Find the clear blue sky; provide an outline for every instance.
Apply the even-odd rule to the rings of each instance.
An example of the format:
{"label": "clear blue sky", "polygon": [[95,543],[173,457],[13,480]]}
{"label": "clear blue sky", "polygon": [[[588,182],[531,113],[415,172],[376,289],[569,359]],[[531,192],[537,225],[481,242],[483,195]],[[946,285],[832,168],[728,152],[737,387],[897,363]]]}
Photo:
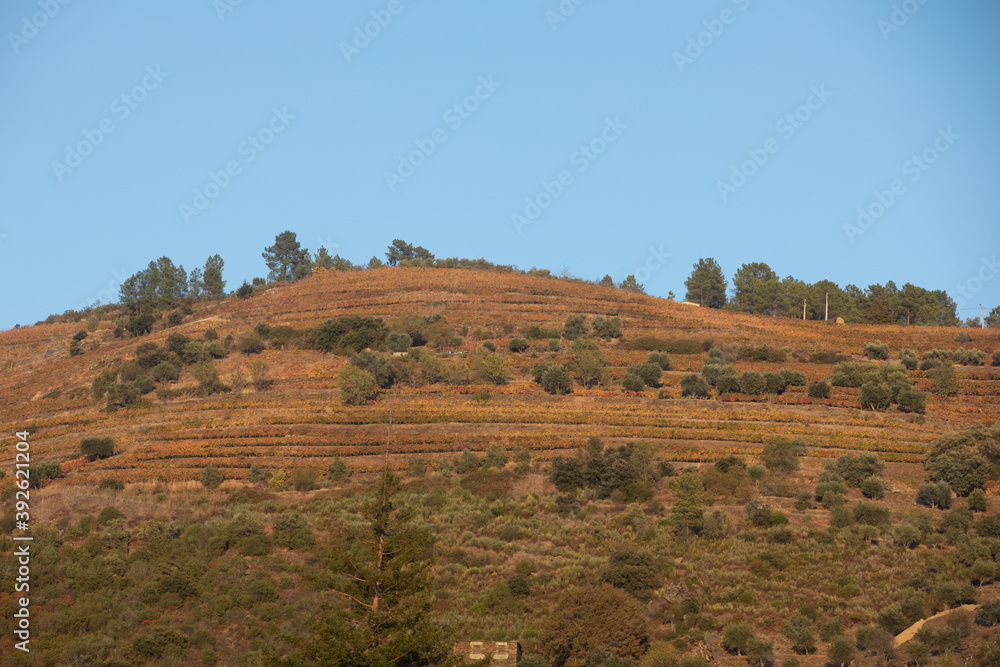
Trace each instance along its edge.
{"label": "clear blue sky", "polygon": [[[349,3],[186,0],[156,3],[11,0],[0,7],[1,158],[0,163],[0,328],[29,323],[114,293],[120,280],[163,254],[190,269],[219,252],[230,288],[266,272],[260,252],[281,231],[290,228],[311,251],[320,245],[362,264],[397,236],[444,256],[484,257],[499,263],[562,269],[589,279],[633,274],[655,255],[670,255],[643,280],[650,294],[684,293],[683,282],[699,257],[716,257],[729,279],[742,262],[766,261],[780,276],[858,284],[909,282],[963,296],[963,319],[1000,303],[1000,268],[982,265],[1000,252],[997,198],[1000,169],[1000,40],[1000,5],[990,0],[902,2],[878,0],[813,3],[749,0],[678,3],[627,0],[427,2],[376,0]],[[232,161],[233,172],[206,205],[194,196]],[[398,157],[417,150],[417,141],[435,148],[410,175]],[[530,224],[514,225],[512,214],[526,215],[526,197],[548,205]],[[860,206],[879,213],[877,190],[891,206],[854,232]],[[378,17],[386,24],[366,43],[355,36]],[[761,165],[747,164],[745,182],[732,171],[755,154]],[[81,141],[86,157],[66,156]],[[911,162],[926,152],[934,164]]]}

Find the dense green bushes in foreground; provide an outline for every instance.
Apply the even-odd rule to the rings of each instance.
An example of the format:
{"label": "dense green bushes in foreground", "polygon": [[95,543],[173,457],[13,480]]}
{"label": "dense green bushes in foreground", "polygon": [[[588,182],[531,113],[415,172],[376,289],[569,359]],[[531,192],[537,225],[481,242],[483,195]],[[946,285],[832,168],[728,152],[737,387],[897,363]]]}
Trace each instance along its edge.
{"label": "dense green bushes in foreground", "polygon": [[[804,442],[777,440],[766,445],[760,464],[734,456],[682,469],[656,458],[643,442],[610,447],[593,438],[579,454],[543,468],[524,451],[512,455],[496,445],[483,454],[465,452],[447,461],[409,466],[398,483],[351,474],[351,468],[337,459],[324,477],[288,473],[284,479],[310,478],[311,493],[274,493],[262,468],[254,470],[255,485],[182,491],[104,484],[103,491],[48,486],[41,497],[67,509],[50,524],[36,524],[32,604],[37,604],[35,657],[54,664],[214,664],[224,657],[244,665],[384,664],[358,657],[404,648],[413,664],[446,664],[450,642],[460,639],[518,639],[527,650],[526,665],[701,665],[703,650],[743,655],[751,664],[782,663],[799,651],[872,660],[890,650],[883,638],[938,610],[973,600],[1000,575],[1000,523],[963,500],[925,510],[913,502],[895,512],[878,499],[884,464],[868,454],[833,460],[816,484],[797,473]],[[951,635],[924,633],[919,643],[931,657],[967,644],[964,626]],[[12,590],[11,540],[3,540],[3,590]],[[378,577],[393,589],[373,611],[370,581]],[[381,571],[373,567],[382,535],[392,556]],[[963,448],[989,441],[968,433],[957,439]],[[545,492],[543,477],[550,476],[562,491]],[[984,625],[997,616],[988,609],[981,616]]]}

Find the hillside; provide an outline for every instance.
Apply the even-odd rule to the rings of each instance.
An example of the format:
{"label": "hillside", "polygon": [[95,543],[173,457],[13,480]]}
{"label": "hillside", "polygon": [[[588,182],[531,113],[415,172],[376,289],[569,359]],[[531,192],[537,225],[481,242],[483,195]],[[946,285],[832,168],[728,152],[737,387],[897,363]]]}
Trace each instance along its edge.
{"label": "hillside", "polygon": [[[163,343],[170,331],[196,338],[212,327],[222,339],[249,331],[258,323],[304,330],[341,315],[379,316],[389,323],[407,314],[440,315],[459,333],[466,332],[462,344],[442,351],[445,356],[469,354],[491,339],[503,351],[512,336],[523,336],[532,324],[557,331],[570,313],[622,318],[625,340],[648,336],[710,344],[791,347],[786,363],[736,361],[736,370],[792,368],[804,372],[810,382],[829,378],[834,365],[808,362],[810,353],[838,349],[860,360],[863,344],[877,339],[889,344],[894,359],[902,347],[923,350],[958,348],[954,328],[836,325],[719,312],[584,283],[538,277],[462,270],[398,268],[359,272],[323,272],[300,283],[274,287],[246,301],[233,299],[199,308],[179,326],[125,341],[113,339],[111,322],[101,322],[84,347],[100,346],[78,357],[67,357],[66,346],[80,324],[39,325],[0,333],[2,422],[44,426],[37,444],[39,455],[70,459],[82,435],[113,435],[123,455],[76,470],[67,480],[95,480],[110,469],[129,479],[194,479],[208,462],[237,472],[256,460],[265,466],[318,465],[334,455],[361,456],[384,441],[389,399],[356,408],[342,405],[336,393],[336,374],[347,359],[315,350],[269,349],[257,356],[270,366],[274,384],[270,391],[153,401],[152,409],[106,413],[91,396],[91,383],[101,370],[132,357],[139,343]],[[550,452],[576,448],[593,432],[609,439],[651,439],[678,460],[708,459],[733,451],[756,452],[767,435],[810,436],[810,455],[830,456],[841,450],[862,449],[884,453],[889,460],[918,461],[927,442],[941,432],[996,421],[1000,405],[1000,368],[958,366],[962,394],[942,399],[931,395],[924,424],[914,424],[897,412],[867,414],[855,409],[857,390],[834,387],[831,400],[810,402],[803,387],[791,387],[783,396],[748,403],[680,400],[680,377],[701,370],[707,353],[672,355],[673,366],[663,380],[667,399],[655,399],[659,392],[625,396],[618,385],[628,364],[644,362],[647,351],[626,351],[615,341],[605,345],[612,387],[577,388],[567,397],[550,396],[530,380],[529,369],[540,358],[561,363],[572,358],[568,344],[556,353],[531,351],[510,356],[513,378],[507,386],[400,386],[393,390],[395,452],[434,454],[485,448],[492,442]],[[994,330],[968,330],[975,340],[961,345],[991,352],[1000,345]],[[216,363],[224,382],[237,367],[248,368],[249,356],[232,354]],[[475,405],[470,396],[482,388],[491,394],[488,405]],[[195,383],[187,373],[180,378],[179,387]],[[928,382],[915,373],[918,389]]]}
{"label": "hillside", "polygon": [[[81,574],[53,556],[38,563],[45,568],[39,644],[59,663],[53,637],[69,632],[72,646],[97,660],[124,660],[134,664],[275,664],[277,654],[310,665],[293,636],[308,636],[321,601],[335,601],[324,569],[360,510],[358,498],[371,490],[386,452],[417,519],[438,535],[430,589],[435,617],[449,628],[448,638],[518,639],[530,652],[545,647],[541,629],[565,590],[600,580],[617,548],[639,548],[656,563],[655,584],[643,602],[653,644],[671,645],[677,655],[712,651],[718,664],[746,664],[746,658],[720,650],[717,639],[725,624],[746,618],[780,656],[793,653],[781,629],[797,609],[839,619],[842,633],[875,623],[885,608],[920,598],[912,619],[967,600],[936,593],[941,582],[968,581],[971,565],[951,561],[958,538],[946,530],[944,509],[919,510],[914,501],[930,442],[945,433],[999,422],[1000,368],[988,364],[1000,344],[996,329],[847,325],[746,315],[701,308],[574,280],[465,269],[384,268],[361,271],[316,271],[306,280],[259,289],[251,298],[196,302],[174,327],[160,320],[146,336],[116,338],[114,314],[0,332],[0,420],[7,434],[31,429],[33,462],[60,461],[65,475],[32,494],[38,540],[70,558],[92,545],[104,566],[122,560],[109,611],[96,602],[103,583],[80,584]],[[907,348],[922,353],[962,348],[986,352],[985,365],[955,365],[957,395],[937,396],[927,371],[909,370],[906,379],[927,396],[925,413],[861,409],[858,388],[833,386],[829,398],[810,398],[808,384],[830,380],[838,363],[857,360],[883,369]],[[343,348],[321,349],[323,323],[347,316],[382,319],[392,333],[420,323],[435,342],[414,353],[378,352],[397,380],[368,404],[347,405],[337,376],[352,358]],[[595,435],[606,448],[642,442],[663,474],[644,479],[641,492],[557,491],[548,463],[592,446]],[[872,533],[860,518],[840,526],[837,505],[805,504],[827,461],[870,452],[886,462],[883,504],[893,515]],[[167,349],[179,333],[188,341],[216,341],[222,350],[183,365],[176,381],[163,380],[130,406],[110,409],[93,384],[106,368],[118,377],[138,355]],[[711,392],[709,399],[682,398],[681,380],[705,369],[711,350],[737,372],[800,373],[806,380],[771,393]],[[671,509],[679,496],[670,478],[691,462],[704,480],[706,510],[726,526],[713,538],[681,536]],[[789,473],[750,478],[746,471],[778,437],[800,440],[805,448]],[[240,552],[209,539],[249,516],[272,534],[265,553]],[[142,577],[169,565],[184,571],[198,597],[141,594]],[[626,392],[621,380],[657,348],[670,355],[661,386]],[[549,394],[532,377],[538,363],[565,365],[575,377],[568,395]],[[621,318],[621,336],[561,336],[572,315],[584,315],[589,329],[601,318]],[[303,516],[316,542],[292,547],[276,538],[281,515]],[[93,519],[109,504],[124,513],[125,551],[96,540],[112,531]],[[507,382],[485,382],[475,367],[490,342],[509,370]],[[589,387],[579,381],[578,364],[588,345],[605,361],[605,378]],[[113,437],[116,455],[90,461],[80,455],[81,438]],[[252,578],[274,580],[263,599],[238,603],[236,589]],[[507,582],[521,562],[530,562],[531,597],[513,596]],[[783,522],[755,526],[743,506],[763,498]],[[918,548],[899,547],[895,527],[919,524]],[[177,636],[149,653],[140,639],[169,626]],[[121,617],[89,629],[70,620],[86,612]],[[869,362],[863,348],[876,339],[889,346],[889,360]],[[797,655],[803,665],[824,665],[827,637],[818,652]],[[226,481],[220,486],[199,483],[206,468],[217,467]],[[995,480],[987,484],[989,516],[1000,510]],[[239,352],[255,331],[264,343],[262,351]],[[460,469],[464,449],[472,451],[478,474]],[[0,451],[0,470],[14,470],[14,450]],[[83,327],[82,354],[69,355],[70,341]],[[712,463],[736,455],[738,475]],[[117,645],[99,642],[124,632],[137,639]],[[0,602],[8,597],[14,570],[6,568]],[[11,512],[12,475],[0,479]],[[480,462],[502,450],[500,471]],[[979,590],[979,601],[999,597],[988,584]],[[697,599],[696,612],[678,612],[683,601]],[[838,502],[864,500],[856,487]],[[150,525],[174,535],[163,543]],[[343,462],[355,475],[334,475]]]}

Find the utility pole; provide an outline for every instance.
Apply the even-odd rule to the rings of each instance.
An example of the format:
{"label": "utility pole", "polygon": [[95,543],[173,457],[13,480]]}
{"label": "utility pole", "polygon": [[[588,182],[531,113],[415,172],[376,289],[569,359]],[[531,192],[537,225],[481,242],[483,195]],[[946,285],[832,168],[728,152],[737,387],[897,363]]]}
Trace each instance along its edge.
{"label": "utility pole", "polygon": [[803,304],[803,319],[805,322],[806,316],[806,300],[804,297]]}
{"label": "utility pole", "polygon": [[826,299],[825,314],[825,318],[824,316],[825,321],[828,321],[829,299],[829,295],[827,291],[826,293]]}

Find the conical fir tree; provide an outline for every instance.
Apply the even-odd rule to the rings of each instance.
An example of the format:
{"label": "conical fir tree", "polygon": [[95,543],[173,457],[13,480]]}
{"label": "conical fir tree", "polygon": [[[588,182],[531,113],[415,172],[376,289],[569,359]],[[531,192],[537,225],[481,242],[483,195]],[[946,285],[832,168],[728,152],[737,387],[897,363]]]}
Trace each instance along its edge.
{"label": "conical fir tree", "polygon": [[400,485],[386,466],[376,489],[364,506],[365,525],[359,529],[344,529],[342,548],[335,548],[332,559],[336,596],[342,599],[343,604],[327,607],[317,623],[317,637],[308,651],[319,664],[381,667],[390,666],[451,665],[454,659],[441,631],[428,617],[430,600],[426,590],[427,570],[432,561],[432,538],[428,529],[413,525],[409,511],[395,502]]}

